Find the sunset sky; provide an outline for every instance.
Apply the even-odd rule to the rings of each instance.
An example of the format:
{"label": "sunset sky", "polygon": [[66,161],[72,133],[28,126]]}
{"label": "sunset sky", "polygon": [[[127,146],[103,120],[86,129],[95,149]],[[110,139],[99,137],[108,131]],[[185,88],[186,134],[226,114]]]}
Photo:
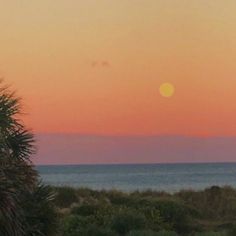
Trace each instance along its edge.
{"label": "sunset sky", "polygon": [[[37,133],[64,133],[117,136],[137,135],[142,136],[165,135],[174,135],[200,137],[236,136],[236,0],[230,0],[93,0],[59,0],[55,1],[45,0],[38,1],[20,0],[0,2],[0,27],[1,31],[0,46],[0,75],[24,98],[25,123]],[[164,83],[171,83],[175,89],[173,96],[167,98],[160,95],[159,88]]]}

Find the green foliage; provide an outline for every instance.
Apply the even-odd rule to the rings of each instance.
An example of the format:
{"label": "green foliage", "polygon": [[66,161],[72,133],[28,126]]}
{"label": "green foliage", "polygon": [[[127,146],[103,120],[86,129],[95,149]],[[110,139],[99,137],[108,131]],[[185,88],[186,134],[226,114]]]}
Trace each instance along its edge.
{"label": "green foliage", "polygon": [[204,232],[202,233],[197,233],[193,235],[195,236],[229,236],[227,233],[223,232]]}
{"label": "green foliage", "polygon": [[52,191],[50,187],[43,185],[39,183],[35,186],[33,190],[29,192],[24,192],[22,195],[22,199],[21,204],[22,208],[25,213],[24,218],[24,222],[25,234],[29,236],[56,235],[57,227],[58,227],[57,222],[57,215],[53,201],[54,196]]}
{"label": "green foliage", "polygon": [[74,215],[70,215],[70,216],[64,218],[62,229],[63,235],[66,236],[72,236],[77,235],[81,227],[81,222],[80,222],[82,218],[79,216]]}
{"label": "green foliage", "polygon": [[71,213],[74,214],[80,215],[83,216],[87,216],[94,215],[98,212],[99,208],[100,207],[96,204],[97,205],[93,204],[85,204],[74,208],[72,208]]}
{"label": "green foliage", "polygon": [[56,220],[56,214],[49,198],[50,192],[48,188],[41,185],[38,185],[37,174],[31,162],[30,157],[35,151],[33,135],[24,126],[19,117],[21,113],[20,99],[13,93],[9,91],[7,87],[1,86],[0,89],[0,235],[7,236],[22,236],[51,235],[54,224],[52,222]]}
{"label": "green foliage", "polygon": [[128,235],[129,236],[178,236],[177,233],[176,233],[172,231],[168,231],[164,230],[157,232],[150,230],[133,230],[135,231],[130,231]]}
{"label": "green foliage", "polygon": [[113,218],[111,224],[111,228],[119,234],[122,235],[124,235],[133,229],[140,229],[145,228],[146,223],[146,219],[145,216],[137,211],[136,211],[129,209],[121,209]]}
{"label": "green foliage", "polygon": [[176,232],[163,230],[161,231],[159,231],[156,236],[178,236],[178,234]]}
{"label": "green foliage", "polygon": [[94,217],[92,216],[83,217],[76,215],[70,215],[64,219],[62,230],[64,236],[75,236],[79,235],[88,236],[113,236],[117,235],[115,232],[108,228],[99,226],[94,222],[96,221]]}
{"label": "green foliage", "polygon": [[160,212],[161,217],[163,218],[164,222],[168,223],[171,227],[171,228],[180,233],[187,233],[192,231],[192,216],[196,214],[195,209],[191,209],[180,201],[166,199],[162,199],[155,202],[155,206]]}
{"label": "green foliage", "polygon": [[221,188],[216,186],[212,186],[211,188],[208,188],[203,191],[196,192],[194,191],[181,191],[174,196],[183,200],[187,204],[191,206],[196,208],[201,214],[201,218],[206,218],[214,220],[222,220],[226,221],[235,219],[236,213],[236,191],[229,187],[225,187]]}
{"label": "green foliage", "polygon": [[129,232],[127,236],[158,236],[158,232],[157,232],[150,230],[133,230]]}
{"label": "green foliage", "polygon": [[89,236],[118,236],[117,233],[109,229],[103,228],[104,227],[99,227],[95,225],[91,225],[85,233],[84,235]]}
{"label": "green foliage", "polygon": [[135,203],[131,200],[134,200],[127,194],[119,191],[113,190],[110,191],[105,193],[109,199],[109,200],[112,204],[119,205],[125,205],[131,204]]}
{"label": "green foliage", "polygon": [[236,234],[236,226],[234,223],[231,228],[230,226],[230,229],[228,229],[228,235],[226,236],[235,236]]}
{"label": "green foliage", "polygon": [[55,203],[58,207],[63,208],[70,207],[71,204],[78,201],[78,199],[76,193],[73,188],[69,187],[64,187],[62,188],[55,188],[55,192],[57,193],[55,197]]}
{"label": "green foliage", "polygon": [[[175,236],[179,235],[198,236],[212,235],[219,236],[236,236],[235,229],[236,215],[233,215],[234,209],[236,190],[228,187],[215,187],[200,191],[181,191],[172,195],[167,193],[151,191],[127,193],[116,191],[98,191],[86,189],[70,189],[72,195],[76,196],[73,201],[70,201],[70,206],[62,218],[63,218],[62,230],[66,236],[81,235],[96,235],[95,231],[101,235],[106,235],[107,231],[111,235],[128,235],[167,236]],[[61,200],[61,205],[63,205],[63,190],[59,190],[58,195]],[[216,208],[219,203],[219,209]],[[215,210],[216,214],[212,214]]]}

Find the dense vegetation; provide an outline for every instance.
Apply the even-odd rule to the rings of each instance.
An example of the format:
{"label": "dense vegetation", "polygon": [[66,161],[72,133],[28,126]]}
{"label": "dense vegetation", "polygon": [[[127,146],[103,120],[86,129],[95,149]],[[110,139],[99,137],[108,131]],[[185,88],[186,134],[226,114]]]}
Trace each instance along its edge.
{"label": "dense vegetation", "polygon": [[54,189],[57,194],[55,199],[55,203],[61,218],[60,231],[62,236],[75,236],[79,235],[88,236],[117,236],[121,235],[134,236],[175,236],[179,235],[210,236],[236,236],[236,190],[229,187],[221,187],[214,186],[203,191],[181,191],[174,194],[170,194],[163,192],[150,191],[126,193],[113,190],[111,191],[97,191],[85,188],[77,189],[66,187],[56,188]]}
{"label": "dense vegetation", "polygon": [[7,87],[1,86],[0,89],[0,236],[35,236],[52,235],[55,233],[56,219],[57,219],[56,214],[52,201],[52,193],[50,188],[39,183],[37,173],[34,168],[30,159],[35,150],[33,136],[30,131],[26,129],[19,117],[21,113],[20,99],[13,93],[9,91]]}

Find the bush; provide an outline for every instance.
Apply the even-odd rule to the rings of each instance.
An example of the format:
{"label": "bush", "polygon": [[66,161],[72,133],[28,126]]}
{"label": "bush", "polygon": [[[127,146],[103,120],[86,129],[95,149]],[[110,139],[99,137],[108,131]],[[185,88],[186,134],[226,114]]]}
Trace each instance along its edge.
{"label": "bush", "polygon": [[177,233],[176,233],[172,231],[161,231],[157,232],[150,230],[132,230],[134,231],[129,231],[131,232],[127,235],[130,236],[178,236]]}
{"label": "bush", "polygon": [[85,216],[95,215],[97,212],[99,208],[99,206],[98,205],[94,205],[84,204],[86,205],[82,205],[77,207],[72,208],[71,213],[74,214],[78,215]]}
{"label": "bush", "polygon": [[96,226],[97,225],[91,225],[87,231],[83,233],[85,234],[82,235],[87,236],[118,236],[116,232],[115,232],[110,229],[105,228]]}
{"label": "bush", "polygon": [[67,217],[65,217],[63,224],[62,230],[63,232],[63,236],[72,236],[83,235],[82,233],[87,229],[90,224],[91,220],[91,219],[87,217],[83,217],[75,215],[71,215]]}
{"label": "bush", "polygon": [[196,208],[200,213],[200,218],[203,219],[219,220],[226,221],[230,221],[235,220],[236,210],[236,190],[229,187],[221,187],[213,186],[202,191],[182,191],[174,195],[179,199],[185,202],[184,203]]}
{"label": "bush", "polygon": [[164,231],[159,231],[156,236],[177,236],[179,235],[175,232],[171,231],[167,231],[163,230]]}
{"label": "bush", "polygon": [[32,192],[26,192],[22,193],[21,205],[23,210],[25,213],[23,220],[24,220],[25,235],[29,236],[44,235],[57,235],[58,223],[58,219],[55,207],[54,208],[53,199],[54,195],[50,187],[42,185],[43,184],[38,184],[33,190]]}
{"label": "bush", "polygon": [[227,236],[229,235],[223,232],[204,232],[202,233],[197,233],[193,236]]}
{"label": "bush", "polygon": [[146,223],[147,228],[154,231],[159,231],[164,228],[167,227],[167,224],[163,222],[163,220],[161,216],[160,215],[160,211],[153,206],[140,206],[136,208],[136,210],[143,214],[147,220]]}
{"label": "bush", "polygon": [[[156,235],[154,236],[176,235],[201,236],[236,236],[234,225],[236,221],[236,215],[233,206],[236,205],[236,191],[228,187],[220,188],[215,187],[200,191],[182,191],[173,195],[160,193],[154,191],[144,192],[124,193],[117,191],[97,191],[86,189],[80,189],[72,191],[75,198],[80,197],[80,202],[70,210],[71,214],[76,219],[72,220],[65,213],[64,216],[63,232],[67,232],[67,235],[92,235],[96,232],[101,235]],[[216,217],[209,216],[209,212],[215,212]],[[71,227],[67,227],[69,221]],[[222,218],[219,218],[220,214],[222,214]],[[212,204],[208,203],[212,200]],[[218,203],[219,209],[217,208]]]}
{"label": "bush", "polygon": [[195,211],[193,209],[189,209],[187,206],[180,202],[166,199],[163,199],[155,202],[157,203],[155,204],[156,208],[160,211],[160,215],[166,223],[168,223],[172,229],[180,233],[186,233],[191,232],[192,228],[192,224],[191,220],[192,218],[192,214],[194,215],[196,214],[191,211]]}
{"label": "bush", "polygon": [[57,193],[55,197],[55,203],[58,207],[62,208],[66,208],[70,207],[72,203],[74,203],[78,201],[78,198],[76,194],[76,190],[70,187],[58,187],[60,188],[55,188],[56,193]]}
{"label": "bush", "polygon": [[131,198],[128,194],[118,191],[114,190],[107,192],[107,196],[112,204],[119,205],[128,205],[133,203],[133,202]]}
{"label": "bush", "polygon": [[116,236],[117,234],[108,227],[103,226],[99,226],[96,221],[96,217],[91,216],[87,217],[83,217],[76,215],[71,215],[67,217],[64,220],[62,228],[63,236],[76,236],[80,235],[85,236]]}
{"label": "bush", "polygon": [[131,230],[136,229],[141,229],[145,228],[146,220],[144,215],[139,213],[139,212],[128,209],[123,209],[119,212],[113,217],[111,225],[111,228],[115,231],[121,235],[125,235],[127,233]]}
{"label": "bush", "polygon": [[228,236],[235,236],[236,234],[236,225],[234,225],[231,227],[232,228],[228,230]]}
{"label": "bush", "polygon": [[158,233],[154,231],[150,230],[133,230],[129,232],[127,236],[158,236]]}

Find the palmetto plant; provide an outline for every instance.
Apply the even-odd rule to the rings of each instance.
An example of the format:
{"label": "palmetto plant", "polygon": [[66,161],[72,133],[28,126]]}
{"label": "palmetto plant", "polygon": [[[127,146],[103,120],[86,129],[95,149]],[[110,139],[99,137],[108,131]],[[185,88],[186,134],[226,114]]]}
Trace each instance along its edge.
{"label": "palmetto plant", "polygon": [[[45,227],[42,226],[43,222],[46,224],[51,222],[44,222],[43,220],[44,216],[40,212],[42,207],[43,209],[48,202],[48,208],[53,211],[50,204],[51,198],[51,193],[49,189],[39,184],[37,178],[37,173],[34,168],[30,159],[30,157],[35,151],[33,135],[24,126],[19,117],[21,113],[20,99],[6,87],[2,86],[2,81],[0,81],[0,236],[43,235],[48,235],[46,230],[42,231]],[[28,201],[32,201],[32,196],[38,199],[37,204],[37,209],[32,213],[40,215],[42,222],[40,226],[38,226],[38,221],[28,222],[31,217],[32,210],[27,207]],[[37,219],[37,215],[33,215],[34,219]]]}

